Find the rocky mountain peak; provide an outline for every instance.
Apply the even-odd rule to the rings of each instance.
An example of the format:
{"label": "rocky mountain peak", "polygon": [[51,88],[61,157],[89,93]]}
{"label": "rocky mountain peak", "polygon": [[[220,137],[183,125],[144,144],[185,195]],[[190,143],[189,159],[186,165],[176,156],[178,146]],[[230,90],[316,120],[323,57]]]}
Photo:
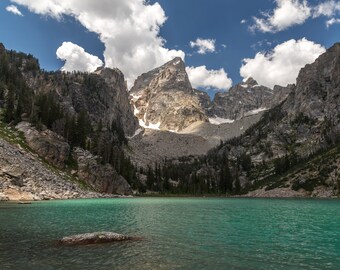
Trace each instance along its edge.
{"label": "rocky mountain peak", "polygon": [[340,42],[335,43],[332,47],[331,47],[326,51],[328,52],[336,52],[340,50]]}
{"label": "rocky mountain peak", "polygon": [[226,92],[216,94],[213,101],[213,105],[209,112],[210,115],[233,120],[237,120],[246,116],[258,113],[271,108],[277,105],[287,98],[288,94],[295,89],[295,85],[288,85],[287,87],[277,86],[272,89],[262,85],[259,85],[257,81],[251,77],[249,77],[243,82],[235,85]]}
{"label": "rocky mountain peak", "polygon": [[183,61],[180,57],[177,57],[172,60],[166,63],[160,67],[154,69],[138,77],[130,91],[133,94],[137,94],[141,92],[146,90],[148,87],[153,89],[153,92],[158,91],[170,91],[175,89],[184,91],[189,90],[192,88],[187,74],[185,69],[185,65]]}
{"label": "rocky mountain peak", "polygon": [[5,52],[6,49],[5,48],[3,44],[4,43],[0,43],[0,53],[1,55],[4,51]]}
{"label": "rocky mountain peak", "polygon": [[185,68],[185,64],[182,58],[180,57],[176,57],[174,58],[168,62],[163,65],[163,66],[170,65],[178,66],[178,67],[186,69]]}
{"label": "rocky mountain peak", "polygon": [[181,58],[177,57],[163,65],[139,76],[130,91],[131,99],[135,109],[135,114],[139,119],[140,124],[145,127],[151,127],[179,131],[197,121],[207,121],[205,110],[202,105],[203,96],[200,91],[193,89],[185,69],[185,64]]}
{"label": "rocky mountain peak", "polygon": [[258,85],[257,81],[251,77],[249,77],[240,85],[246,85],[251,87],[252,86]]}

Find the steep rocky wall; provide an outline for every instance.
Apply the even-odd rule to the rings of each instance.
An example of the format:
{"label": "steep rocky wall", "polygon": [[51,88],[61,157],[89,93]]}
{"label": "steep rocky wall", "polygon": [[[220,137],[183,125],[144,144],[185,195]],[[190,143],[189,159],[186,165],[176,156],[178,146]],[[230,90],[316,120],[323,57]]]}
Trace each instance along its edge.
{"label": "steep rocky wall", "polygon": [[138,77],[130,92],[132,96],[131,100],[135,108],[135,115],[140,119],[140,123],[145,126],[156,125],[161,129],[179,131],[197,121],[208,121],[203,102],[206,103],[206,95],[192,88],[185,69],[185,65],[181,58],[176,58],[162,66],[142,75]]}
{"label": "steep rocky wall", "polygon": [[26,81],[30,87],[34,90],[36,94],[43,93],[53,93],[62,105],[65,111],[72,115],[83,110],[88,113],[93,126],[97,126],[101,122],[103,126],[111,126],[112,121],[119,122],[127,135],[133,135],[138,126],[138,121],[133,112],[133,107],[131,106],[124,76],[118,69],[100,68],[94,73],[87,74],[85,73],[65,73],[57,72],[47,73],[41,72],[34,74],[30,72],[24,73]]}

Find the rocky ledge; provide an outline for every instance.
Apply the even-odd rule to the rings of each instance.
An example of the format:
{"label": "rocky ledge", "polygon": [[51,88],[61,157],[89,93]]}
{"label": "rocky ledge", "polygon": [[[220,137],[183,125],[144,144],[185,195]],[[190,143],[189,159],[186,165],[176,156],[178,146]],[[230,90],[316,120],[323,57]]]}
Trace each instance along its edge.
{"label": "rocky ledge", "polygon": [[114,242],[131,240],[136,239],[133,237],[124,235],[112,232],[95,232],[91,233],[87,233],[70,236],[64,237],[58,241],[60,242],[58,243],[65,245],[82,245],[97,244]]}

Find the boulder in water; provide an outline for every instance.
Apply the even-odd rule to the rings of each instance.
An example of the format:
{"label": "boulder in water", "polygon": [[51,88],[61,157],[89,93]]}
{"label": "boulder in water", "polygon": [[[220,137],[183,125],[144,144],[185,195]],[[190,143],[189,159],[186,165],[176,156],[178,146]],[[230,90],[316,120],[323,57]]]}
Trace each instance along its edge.
{"label": "boulder in water", "polygon": [[95,232],[91,233],[87,233],[70,236],[64,237],[59,241],[61,244],[68,245],[80,245],[97,244],[113,242],[130,240],[134,239],[132,237],[112,232]]}

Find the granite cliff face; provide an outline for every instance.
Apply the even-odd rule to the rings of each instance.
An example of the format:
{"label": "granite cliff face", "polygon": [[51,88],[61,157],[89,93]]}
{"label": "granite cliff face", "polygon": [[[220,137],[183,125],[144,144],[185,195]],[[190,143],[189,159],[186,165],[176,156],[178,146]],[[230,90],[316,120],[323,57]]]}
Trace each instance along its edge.
{"label": "granite cliff face", "polygon": [[336,43],[323,54],[312,64],[307,65],[303,68],[301,70],[297,79],[297,83],[296,90],[292,92],[284,106],[284,109],[293,117],[297,115],[302,114],[308,117],[322,122],[328,119],[335,126],[339,129],[340,113],[340,61],[340,43]]}
{"label": "granite cliff face", "polygon": [[191,124],[198,121],[208,121],[205,111],[204,106],[208,99],[206,94],[192,88],[185,69],[185,65],[181,58],[176,58],[162,66],[142,75],[138,77],[130,91],[132,103],[135,109],[135,114],[139,119],[141,126],[153,126],[157,128],[178,131],[182,130]]}
{"label": "granite cliff face", "polygon": [[133,109],[129,101],[129,97],[124,76],[118,69],[100,68],[94,73],[89,74],[83,73],[38,73],[34,75],[30,72],[23,73],[26,81],[30,88],[34,89],[36,94],[43,93],[54,93],[64,109],[72,115],[84,111],[89,115],[92,125],[97,126],[100,121],[103,126],[111,126],[112,121],[119,122],[127,135],[133,135],[138,126],[138,121],[133,114]]}
{"label": "granite cliff face", "polygon": [[186,72],[184,63],[180,58],[176,58],[164,65],[138,77],[130,92],[135,114],[139,119],[141,126],[174,131],[180,131],[186,128],[192,124],[199,121],[207,122],[209,117],[215,117],[233,120],[238,120],[246,116],[258,113],[269,109],[283,101],[294,88],[294,84],[286,87],[276,86],[272,89],[260,85],[252,78],[248,78],[245,82],[235,85],[226,92],[217,92],[212,102],[206,92],[200,91],[192,88]]}
{"label": "granite cliff face", "polygon": [[220,93],[222,92],[217,93],[214,98],[212,107],[209,111],[209,115],[232,120],[240,119],[247,115],[256,113],[259,111],[267,110],[283,101],[287,96],[293,86],[284,87],[276,86],[272,89],[258,84],[254,79],[250,77],[244,82],[231,87],[227,92]]}

